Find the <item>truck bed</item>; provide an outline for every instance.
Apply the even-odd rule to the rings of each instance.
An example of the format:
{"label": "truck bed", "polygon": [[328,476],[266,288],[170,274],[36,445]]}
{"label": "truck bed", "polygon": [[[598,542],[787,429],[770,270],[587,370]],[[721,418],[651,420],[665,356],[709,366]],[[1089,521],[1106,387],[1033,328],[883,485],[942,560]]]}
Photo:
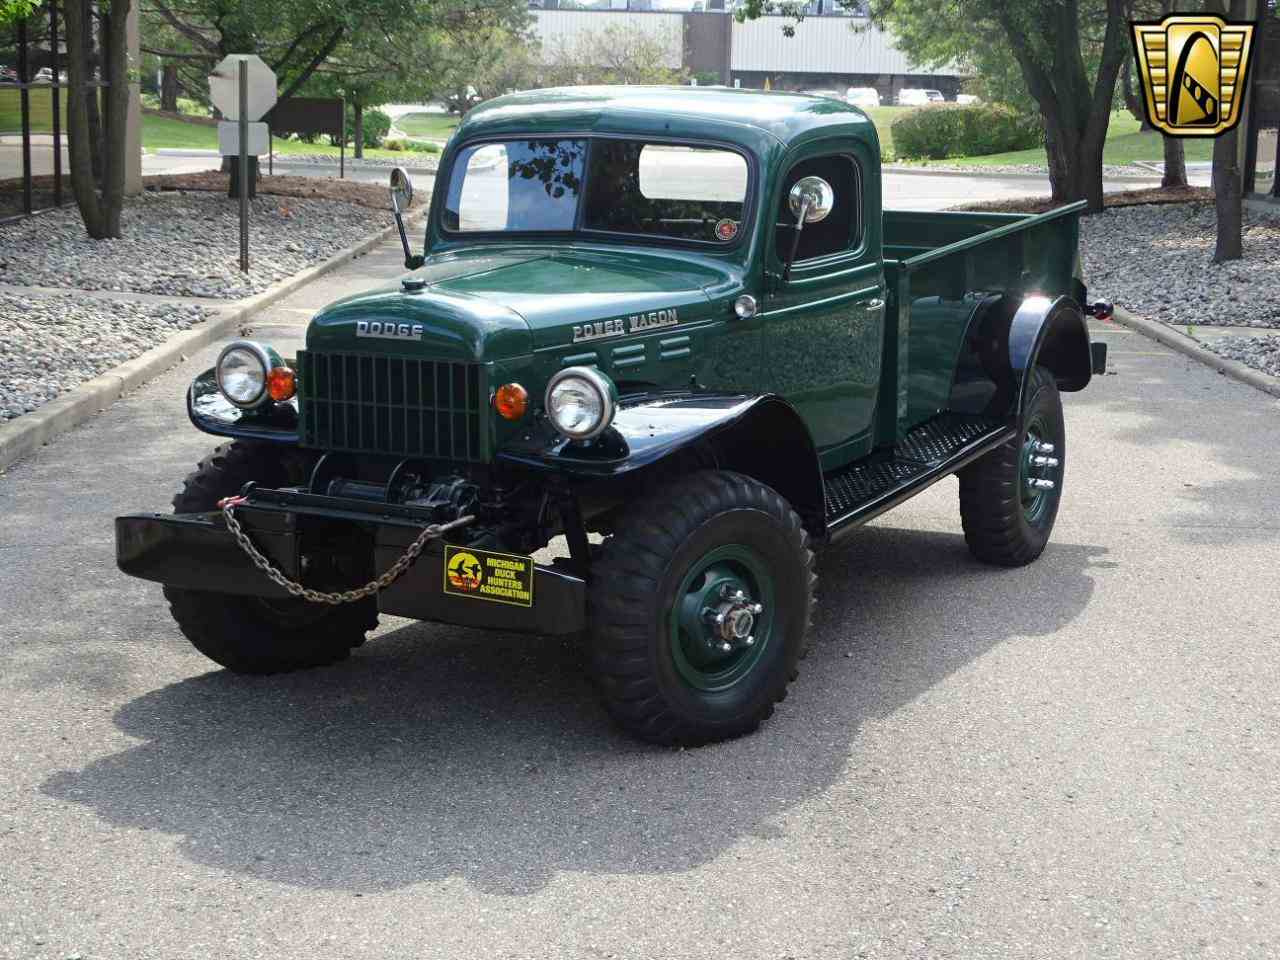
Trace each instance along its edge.
{"label": "truck bed", "polygon": [[882,386],[896,392],[897,404],[883,403],[877,425],[877,447],[891,450],[915,428],[950,409],[956,366],[963,354],[963,338],[970,320],[980,305],[991,297],[1007,293],[1019,297],[1035,294],[1052,296],[1076,294],[1078,218],[1085,205],[1082,201],[1038,215],[973,212],[884,211],[883,218],[885,268],[887,289],[885,380]]}

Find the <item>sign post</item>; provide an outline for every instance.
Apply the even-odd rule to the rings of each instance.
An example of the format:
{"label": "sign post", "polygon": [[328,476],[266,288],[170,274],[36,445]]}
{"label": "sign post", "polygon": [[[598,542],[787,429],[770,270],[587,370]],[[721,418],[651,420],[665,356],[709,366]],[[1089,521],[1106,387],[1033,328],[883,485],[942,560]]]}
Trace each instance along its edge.
{"label": "sign post", "polygon": [[238,78],[239,82],[239,171],[240,257],[240,270],[246,274],[249,270],[249,242],[248,229],[249,207],[249,155],[248,132],[249,124],[248,113],[249,97],[248,64],[242,59],[239,64]]}
{"label": "sign post", "polygon": [[[211,101],[226,119],[219,127],[219,142],[224,156],[233,164],[232,193],[238,197],[240,209],[240,266],[242,271],[249,271],[248,240],[249,198],[255,190],[250,174],[257,166],[251,166],[250,157],[261,153],[260,141],[266,132],[265,125],[250,122],[258,120],[277,103],[277,80],[271,68],[256,55],[233,54],[223,58],[209,78]],[[234,151],[227,150],[234,142]]]}

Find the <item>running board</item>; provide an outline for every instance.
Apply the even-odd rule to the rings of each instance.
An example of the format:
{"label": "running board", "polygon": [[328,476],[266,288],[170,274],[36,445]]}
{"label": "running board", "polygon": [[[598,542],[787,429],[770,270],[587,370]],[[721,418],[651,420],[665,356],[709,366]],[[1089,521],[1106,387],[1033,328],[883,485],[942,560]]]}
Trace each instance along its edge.
{"label": "running board", "polygon": [[1017,430],[1003,421],[988,417],[946,413],[937,416],[909,432],[890,452],[875,454],[825,478],[825,510],[828,536],[834,538],[865,523],[908,499],[1014,437]]}

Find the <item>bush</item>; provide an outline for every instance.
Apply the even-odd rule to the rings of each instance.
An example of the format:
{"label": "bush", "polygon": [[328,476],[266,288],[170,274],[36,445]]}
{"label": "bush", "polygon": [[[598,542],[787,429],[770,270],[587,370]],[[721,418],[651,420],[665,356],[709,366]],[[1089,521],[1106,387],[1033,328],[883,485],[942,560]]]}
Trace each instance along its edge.
{"label": "bush", "polygon": [[[375,109],[365,109],[363,113],[363,146],[369,148],[377,148],[390,131],[391,125],[391,119],[386,113]],[[346,135],[349,142],[354,142],[354,113],[353,109],[348,109],[346,120]]]}
{"label": "bush", "polygon": [[913,110],[892,122],[892,135],[896,155],[900,158],[944,159],[949,157],[978,156],[1032,148],[1043,144],[1043,126],[1039,117],[1021,113],[1007,106],[998,104],[938,104]]}
{"label": "bush", "polygon": [[434,154],[440,151],[439,145],[435,143],[400,139],[388,139],[383,144],[383,149],[394,152],[418,152]]}

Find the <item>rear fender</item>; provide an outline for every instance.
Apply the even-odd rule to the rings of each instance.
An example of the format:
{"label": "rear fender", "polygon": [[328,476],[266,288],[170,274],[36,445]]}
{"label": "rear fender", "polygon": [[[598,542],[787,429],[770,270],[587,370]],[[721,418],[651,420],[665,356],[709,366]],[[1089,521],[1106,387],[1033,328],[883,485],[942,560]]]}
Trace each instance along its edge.
{"label": "rear fender", "polygon": [[690,454],[690,461],[746,474],[777,490],[815,530],[823,530],[823,481],[820,463],[807,427],[793,407],[776,395],[664,394],[642,398],[630,398],[620,408],[611,427],[592,442],[573,442],[557,435],[554,439],[509,445],[497,454],[499,461],[529,469],[552,471],[572,479],[591,481],[630,478],[642,482],[646,472],[674,464],[682,454]]}
{"label": "rear fender", "polygon": [[1090,383],[1095,367],[1089,332],[1083,310],[1075,300],[1064,295],[1054,298],[1036,295],[1025,298],[1014,307],[1006,298],[991,298],[976,310],[965,338],[965,351],[972,362],[960,362],[952,389],[952,409],[972,412],[972,398],[984,396],[975,386],[978,380],[989,382],[985,412],[994,415],[1014,414],[1023,408],[1025,385],[1035,365],[1043,366],[1053,373],[1061,392],[1081,391]]}

